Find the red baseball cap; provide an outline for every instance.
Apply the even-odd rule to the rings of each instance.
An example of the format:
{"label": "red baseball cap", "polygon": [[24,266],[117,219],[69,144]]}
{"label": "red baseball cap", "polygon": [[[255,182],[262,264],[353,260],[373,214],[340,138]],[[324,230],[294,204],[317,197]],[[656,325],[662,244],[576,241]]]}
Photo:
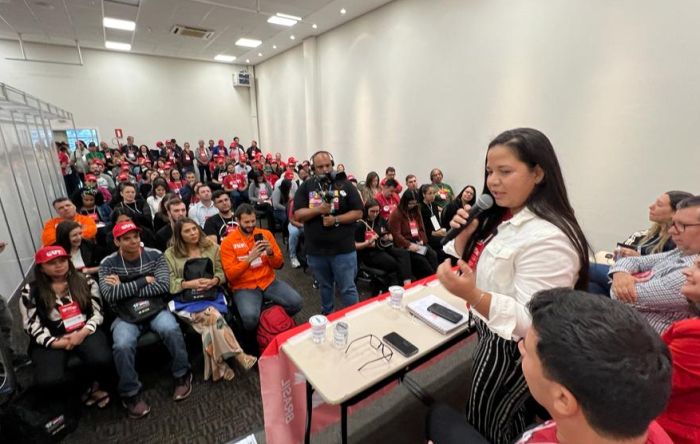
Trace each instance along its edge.
{"label": "red baseball cap", "polygon": [[141,229],[135,224],[131,221],[122,221],[124,222],[117,223],[113,229],[113,238],[117,239],[122,236],[129,232],[134,231],[141,232]]}
{"label": "red baseball cap", "polygon": [[293,157],[289,157],[287,163],[290,164],[296,164],[297,162],[296,158],[292,156]]}
{"label": "red baseball cap", "polygon": [[94,159],[93,159],[92,163],[104,165],[104,160],[103,162],[100,158],[96,158]]}
{"label": "red baseball cap", "polygon": [[157,141],[156,144],[156,146],[163,146],[163,142],[161,141]]}
{"label": "red baseball cap", "polygon": [[42,264],[48,262],[57,258],[64,257],[68,258],[69,256],[66,252],[63,247],[59,246],[46,246],[41,248],[36,252],[35,257],[35,264]]}
{"label": "red baseball cap", "polygon": [[97,179],[95,175],[93,174],[86,174],[85,176],[85,180],[88,181],[96,181]]}
{"label": "red baseball cap", "polygon": [[265,159],[272,159],[273,157],[274,156],[270,153],[267,153],[265,157],[267,158]]}
{"label": "red baseball cap", "polygon": [[241,154],[239,159],[242,160],[247,160],[247,156],[245,154]]}
{"label": "red baseball cap", "polygon": [[347,180],[349,181],[352,181],[357,182],[357,180],[354,175],[350,174],[347,176]]}
{"label": "red baseball cap", "polygon": [[293,180],[294,178],[294,173],[290,171],[286,171],[284,174],[284,179],[289,180]]}
{"label": "red baseball cap", "polygon": [[119,179],[117,180],[128,180],[128,174],[124,173],[120,173],[117,178]]}
{"label": "red baseball cap", "polygon": [[218,145],[224,145],[225,143],[223,139],[219,139],[218,141]]}

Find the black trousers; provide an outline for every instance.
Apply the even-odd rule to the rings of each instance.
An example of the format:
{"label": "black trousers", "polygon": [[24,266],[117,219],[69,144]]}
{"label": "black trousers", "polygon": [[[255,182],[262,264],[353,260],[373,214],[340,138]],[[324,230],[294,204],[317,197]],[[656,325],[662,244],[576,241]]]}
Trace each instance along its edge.
{"label": "black trousers", "polygon": [[[210,182],[211,180],[211,172],[209,169],[208,165],[202,165],[198,163],[199,179],[200,181],[205,182]],[[205,181],[205,177],[206,175],[206,179]]]}
{"label": "black trousers", "polygon": [[[102,387],[110,387],[114,382],[114,368],[112,358],[112,351],[102,330],[98,329],[97,331],[86,337],[83,343],[71,350],[47,348],[32,344],[29,352],[34,365],[34,380],[36,385],[45,388],[53,388],[65,384],[72,384],[88,386],[94,381],[98,381]],[[78,355],[84,364],[84,368],[78,375],[70,374],[67,370],[68,359],[74,354]]]}
{"label": "black trousers", "polygon": [[431,441],[435,444],[490,444],[473,426],[471,426],[467,421],[463,414],[444,404],[436,404],[430,410],[426,418],[426,439]]}
{"label": "black trousers", "polygon": [[436,273],[438,264],[436,252],[428,246],[425,256],[415,252],[409,252],[412,270],[416,279],[422,279]]}
{"label": "black trousers", "polygon": [[410,280],[412,276],[411,259],[408,251],[394,247],[390,247],[385,249],[368,249],[360,251],[360,260],[365,264],[370,267],[376,268],[385,271],[390,274],[395,274],[398,281],[391,284],[402,285],[404,280]]}

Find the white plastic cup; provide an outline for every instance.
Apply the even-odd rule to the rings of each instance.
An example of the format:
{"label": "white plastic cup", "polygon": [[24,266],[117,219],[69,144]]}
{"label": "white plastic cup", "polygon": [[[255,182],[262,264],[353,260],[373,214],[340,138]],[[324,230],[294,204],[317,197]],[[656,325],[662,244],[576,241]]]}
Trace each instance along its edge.
{"label": "white plastic cup", "polygon": [[396,309],[400,309],[401,307],[403,296],[405,291],[403,287],[399,286],[390,286],[389,289],[390,295],[389,300],[389,304],[392,308]]}
{"label": "white plastic cup", "polygon": [[308,320],[311,326],[312,334],[312,339],[314,343],[319,344],[323,343],[325,341],[326,333],[326,329],[328,322],[327,317],[322,315],[314,315]]}
{"label": "white plastic cup", "polygon": [[337,322],[333,330],[334,346],[337,348],[345,348],[348,342],[349,328],[348,324],[345,322]]}

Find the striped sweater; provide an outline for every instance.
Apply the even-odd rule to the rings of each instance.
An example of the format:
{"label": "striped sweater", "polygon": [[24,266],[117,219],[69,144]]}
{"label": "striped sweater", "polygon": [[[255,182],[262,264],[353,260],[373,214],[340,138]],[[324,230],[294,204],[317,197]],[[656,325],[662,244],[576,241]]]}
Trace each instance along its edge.
{"label": "striped sweater", "polygon": [[[65,334],[65,330],[63,324],[60,314],[56,308],[47,313],[43,313],[35,298],[36,289],[33,290],[31,284],[27,284],[23,289],[21,295],[21,301],[19,307],[23,322],[23,327],[25,331],[37,345],[49,348],[51,344]],[[93,332],[101,325],[103,321],[102,306],[99,289],[97,284],[91,277],[86,276],[91,295],[91,312],[84,313],[87,317],[85,328]],[[71,302],[70,296],[64,301],[57,297],[56,304],[61,305],[65,302]]]}
{"label": "striped sweater", "polygon": [[[163,297],[168,295],[170,282],[169,271],[165,258],[159,250],[146,247],[142,249],[140,258],[135,261],[124,260],[118,251],[104,258],[100,264],[99,271],[99,288],[103,298],[113,310],[120,302],[132,297],[147,298]],[[110,275],[118,275],[122,283],[115,285],[111,285],[105,282],[105,278]],[[149,275],[155,277],[156,282],[148,284],[145,278]]]}

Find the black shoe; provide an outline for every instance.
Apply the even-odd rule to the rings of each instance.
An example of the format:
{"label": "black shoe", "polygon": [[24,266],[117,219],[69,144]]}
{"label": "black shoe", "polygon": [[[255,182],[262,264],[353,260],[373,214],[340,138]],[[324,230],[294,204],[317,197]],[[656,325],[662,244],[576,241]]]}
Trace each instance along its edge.
{"label": "black shoe", "polygon": [[319,283],[318,281],[314,279],[313,283],[312,285],[314,289],[319,289]]}

